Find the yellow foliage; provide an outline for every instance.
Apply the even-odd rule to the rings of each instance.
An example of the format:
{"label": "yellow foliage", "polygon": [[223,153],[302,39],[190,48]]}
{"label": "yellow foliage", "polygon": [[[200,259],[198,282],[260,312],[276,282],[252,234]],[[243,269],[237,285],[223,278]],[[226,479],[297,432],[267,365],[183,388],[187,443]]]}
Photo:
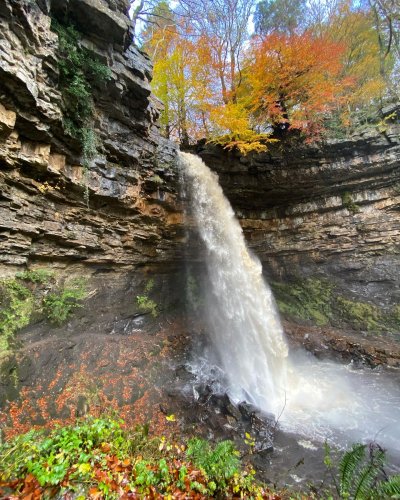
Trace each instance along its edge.
{"label": "yellow foliage", "polygon": [[276,142],[276,139],[271,139],[269,134],[262,133],[258,133],[251,129],[249,121],[249,114],[242,103],[230,103],[211,110],[210,117],[211,121],[214,126],[214,131],[208,142],[218,144],[229,150],[238,149],[242,155],[246,155],[251,152],[260,152],[267,151],[267,143]]}

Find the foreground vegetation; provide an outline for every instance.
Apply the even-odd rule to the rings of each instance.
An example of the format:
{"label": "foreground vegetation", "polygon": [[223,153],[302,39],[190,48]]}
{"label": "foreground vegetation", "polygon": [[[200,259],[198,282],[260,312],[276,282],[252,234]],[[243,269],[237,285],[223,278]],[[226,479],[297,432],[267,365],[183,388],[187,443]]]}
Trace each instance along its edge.
{"label": "foreground vegetation", "polygon": [[273,490],[255,479],[255,471],[241,465],[240,455],[231,441],[222,441],[214,446],[202,439],[192,438],[185,445],[170,442],[164,437],[149,437],[149,426],[139,426],[133,431],[124,429],[122,420],[108,417],[98,418],[89,417],[71,426],[59,427],[51,431],[33,430],[4,443],[0,448],[0,494],[2,498],[73,498],[77,499],[160,498],[264,498],[274,500],[289,499],[322,498],[370,499],[400,498],[400,475],[388,478],[384,470],[385,451],[376,444],[368,445],[357,444],[342,457],[337,473],[330,457],[330,451],[327,446],[325,462],[332,475],[333,493],[315,494]]}
{"label": "foreground vegetation", "polygon": [[230,441],[222,441],[214,447],[207,442],[197,438],[189,440],[186,446],[169,442],[163,437],[149,438],[147,426],[138,427],[132,432],[123,429],[121,420],[110,418],[89,418],[72,426],[56,428],[48,434],[43,431],[33,430],[2,445],[0,452],[0,495],[10,493],[25,498],[69,498],[71,494],[78,499],[90,498],[97,499],[130,498],[193,498],[237,496],[248,498],[280,498],[254,479],[254,471],[242,469],[238,453]]}

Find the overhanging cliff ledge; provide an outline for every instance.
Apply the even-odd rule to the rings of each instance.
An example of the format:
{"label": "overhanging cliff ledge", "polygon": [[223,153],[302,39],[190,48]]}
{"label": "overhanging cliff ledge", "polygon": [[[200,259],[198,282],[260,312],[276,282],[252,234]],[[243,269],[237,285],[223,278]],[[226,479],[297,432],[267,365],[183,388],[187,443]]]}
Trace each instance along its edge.
{"label": "overhanging cliff ledge", "polygon": [[[0,152],[1,170],[1,206],[2,262],[10,269],[41,262],[65,262],[69,260],[91,266],[100,265],[129,266],[151,262],[171,264],[177,260],[177,230],[180,220],[177,196],[176,151],[173,144],[161,138],[157,125],[159,105],[150,92],[151,65],[148,57],[129,42],[129,19],[120,11],[110,9],[106,1],[36,2],[1,1],[0,75],[1,97],[0,118],[2,139]],[[86,173],[81,144],[65,127],[63,96],[59,88],[58,35],[51,29],[52,15],[79,29],[80,43],[96,60],[108,68],[110,77],[106,82],[93,86],[94,111],[92,120],[97,148]],[[124,1],[118,7],[126,7]]]}

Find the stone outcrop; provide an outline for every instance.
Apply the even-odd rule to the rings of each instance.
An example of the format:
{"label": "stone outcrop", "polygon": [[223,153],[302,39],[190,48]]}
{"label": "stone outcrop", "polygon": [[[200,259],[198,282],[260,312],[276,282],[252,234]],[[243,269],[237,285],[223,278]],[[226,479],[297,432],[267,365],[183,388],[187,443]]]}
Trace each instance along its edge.
{"label": "stone outcrop", "polygon": [[199,150],[200,155],[219,175],[220,181],[238,216],[250,246],[261,259],[266,275],[273,284],[282,310],[288,317],[307,320],[321,325],[329,323],[364,330],[374,330],[398,333],[400,329],[399,305],[400,301],[400,154],[399,125],[393,125],[384,133],[371,133],[367,136],[329,143],[323,146],[279,145],[273,147],[266,153],[244,157],[208,146]]}
{"label": "stone outcrop", "polygon": [[[164,263],[169,266],[177,261],[181,216],[177,199],[176,152],[171,144],[160,137],[156,123],[159,112],[158,105],[150,93],[151,66],[148,58],[129,42],[129,19],[119,10],[127,3],[99,0],[76,0],[65,2],[0,0],[0,41],[0,187],[1,191],[0,206],[1,264],[10,272],[22,266],[31,266],[39,262],[79,262],[87,266],[113,265],[124,266]],[[83,168],[80,145],[63,130],[62,96],[58,88],[57,48],[58,36],[50,29],[51,15],[67,17],[82,32],[82,43],[111,70],[111,79],[94,94],[95,108],[94,125],[100,152],[92,161],[88,172]]]}

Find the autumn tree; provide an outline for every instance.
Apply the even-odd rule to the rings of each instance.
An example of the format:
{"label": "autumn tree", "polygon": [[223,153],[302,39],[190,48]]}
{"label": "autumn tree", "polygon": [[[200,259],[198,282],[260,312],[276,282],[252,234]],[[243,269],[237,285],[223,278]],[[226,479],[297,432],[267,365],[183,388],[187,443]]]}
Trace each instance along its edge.
{"label": "autumn tree", "polygon": [[151,23],[143,33],[144,47],[151,57],[154,65],[152,86],[154,94],[165,104],[160,120],[164,134],[167,138],[175,139],[183,146],[188,146],[191,137],[194,140],[208,134],[208,128],[207,124],[210,110],[212,105],[211,80],[210,76],[211,54],[207,43],[200,37],[193,38],[193,32],[186,20],[172,11],[166,2],[162,2],[154,9],[153,16],[157,16],[157,22]]}
{"label": "autumn tree", "polygon": [[249,41],[247,28],[256,0],[176,0],[171,8],[166,1],[145,0],[136,4],[137,21],[148,20],[141,38],[154,63],[153,92],[164,102],[161,124],[165,135],[180,142],[183,146],[202,137],[243,152],[264,150],[272,132],[276,138],[290,130],[300,130],[308,139],[321,137],[321,133],[351,130],[358,126],[360,116],[370,117],[396,94],[395,68],[400,71],[398,29],[400,20],[395,0],[261,0],[255,9],[255,25],[258,35]]}
{"label": "autumn tree", "polygon": [[381,107],[387,87],[386,73],[391,71],[392,60],[388,57],[384,65],[386,69],[382,70],[381,51],[371,11],[367,9],[352,9],[349,2],[343,2],[335,16],[333,16],[329,25],[326,29],[326,36],[343,45],[344,49],[342,60],[343,66],[341,72],[342,76],[353,80],[357,83],[348,98],[346,108],[339,109],[344,120],[347,125],[355,124],[355,119],[360,119],[360,109],[365,116],[375,112],[372,110]]}
{"label": "autumn tree", "polygon": [[180,0],[180,13],[189,19],[195,36],[200,37],[208,42],[212,58],[210,71],[214,71],[218,81],[222,100],[225,104],[236,101],[237,89],[241,83],[241,60],[244,45],[248,35],[248,23],[255,0],[205,0],[201,2],[194,0]]}
{"label": "autumn tree", "polygon": [[380,71],[382,78],[390,82],[389,90],[395,100],[400,98],[400,87],[399,83],[400,77],[400,3],[396,0],[368,0],[368,5],[372,12],[377,39],[380,51]]}
{"label": "autumn tree", "polygon": [[342,66],[341,59],[344,49],[341,45],[324,38],[313,38],[310,33],[287,35],[273,33],[267,36],[255,38],[252,43],[251,57],[246,73],[246,80],[249,87],[249,106],[259,125],[273,127],[276,136],[289,129],[299,129],[310,138],[316,137],[322,131],[324,118],[344,93],[344,89],[350,85],[351,81],[340,78]]}

